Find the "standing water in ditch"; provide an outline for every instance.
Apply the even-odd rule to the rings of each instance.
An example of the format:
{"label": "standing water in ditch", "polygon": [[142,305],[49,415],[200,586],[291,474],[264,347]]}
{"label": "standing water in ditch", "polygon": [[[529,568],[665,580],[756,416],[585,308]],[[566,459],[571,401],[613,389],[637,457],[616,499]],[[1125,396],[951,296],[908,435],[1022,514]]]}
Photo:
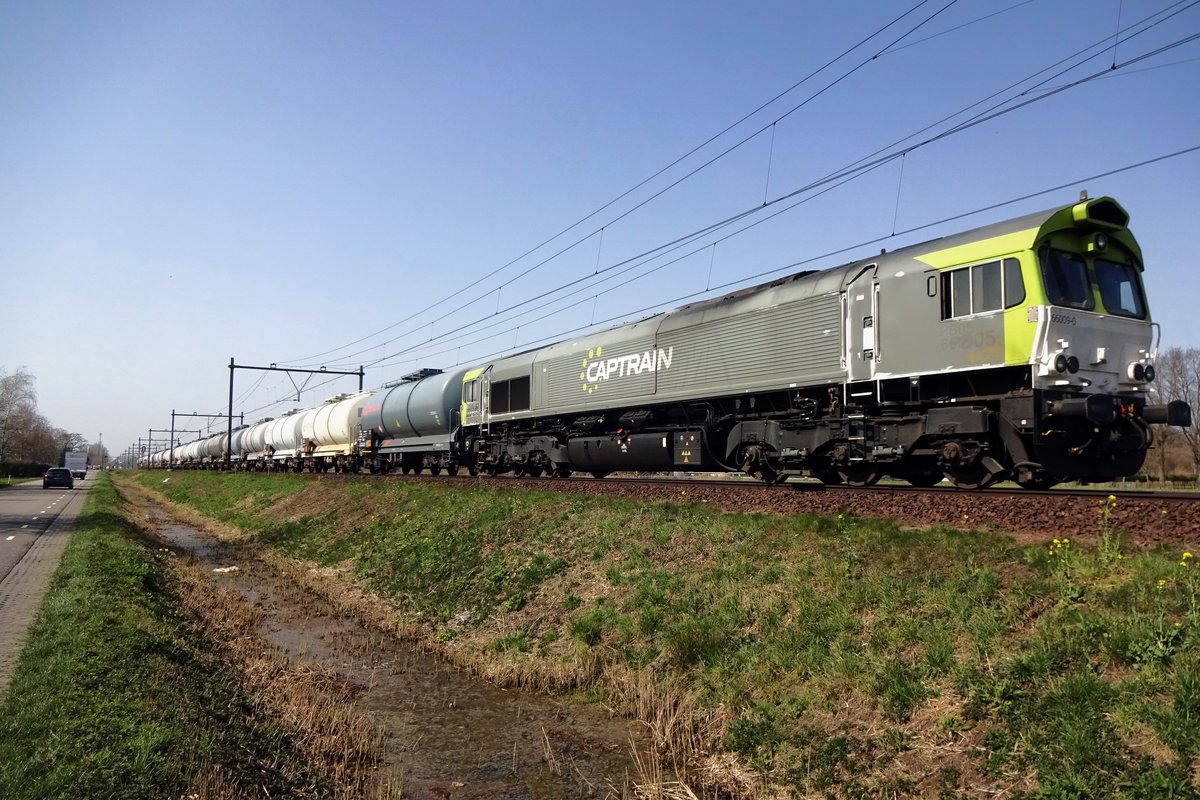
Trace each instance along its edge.
{"label": "standing water in ditch", "polygon": [[639,733],[638,725],[591,709],[567,705],[544,696],[499,688],[469,677],[438,658],[412,648],[337,611],[329,603],[260,561],[240,557],[236,548],[168,517],[161,508],[150,508],[146,518],[158,528],[158,537],[175,551],[216,572],[212,577],[259,607],[264,615],[259,634],[294,663],[309,663],[331,671],[357,690],[356,707],[370,716],[383,733],[380,774],[398,776],[404,800],[497,800],[623,797],[631,794],[626,788],[637,778],[631,748]]}

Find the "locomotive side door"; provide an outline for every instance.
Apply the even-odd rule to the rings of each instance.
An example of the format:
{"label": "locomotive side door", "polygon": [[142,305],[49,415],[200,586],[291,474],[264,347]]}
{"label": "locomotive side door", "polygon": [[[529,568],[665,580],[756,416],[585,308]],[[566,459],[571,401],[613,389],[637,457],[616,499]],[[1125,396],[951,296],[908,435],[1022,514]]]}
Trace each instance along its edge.
{"label": "locomotive side door", "polygon": [[491,376],[492,368],[489,364],[477,381],[478,386],[480,415],[481,421],[481,430],[485,433],[489,431],[491,383]]}
{"label": "locomotive side door", "polygon": [[849,382],[872,380],[875,375],[877,363],[880,359],[878,284],[876,280],[877,264],[866,265],[853,279],[848,282],[842,296],[843,300],[846,350],[845,357],[847,377]]}

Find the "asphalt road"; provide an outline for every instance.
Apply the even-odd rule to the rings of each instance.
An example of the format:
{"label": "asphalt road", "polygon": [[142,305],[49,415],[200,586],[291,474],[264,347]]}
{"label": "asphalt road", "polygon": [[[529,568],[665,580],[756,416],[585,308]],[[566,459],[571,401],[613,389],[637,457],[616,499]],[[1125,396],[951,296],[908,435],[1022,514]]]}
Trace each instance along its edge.
{"label": "asphalt road", "polygon": [[0,697],[6,692],[30,626],[39,608],[50,577],[57,567],[92,479],[76,481],[74,490],[57,488],[42,490],[40,479],[0,490]]}

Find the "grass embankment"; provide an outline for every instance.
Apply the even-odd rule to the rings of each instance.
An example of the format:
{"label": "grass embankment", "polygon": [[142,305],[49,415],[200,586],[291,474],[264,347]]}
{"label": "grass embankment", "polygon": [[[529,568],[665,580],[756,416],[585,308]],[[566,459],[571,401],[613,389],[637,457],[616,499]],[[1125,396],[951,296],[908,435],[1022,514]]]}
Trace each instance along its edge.
{"label": "grass embankment", "polygon": [[[970,796],[998,793],[1011,797],[1196,797],[1200,779],[1200,567],[1183,552],[1134,552],[1106,527],[1110,506],[1097,508],[1097,548],[1059,539],[1030,544],[993,531],[904,530],[891,522],[846,514],[833,517],[725,514],[681,496],[676,503],[632,504],[607,498],[384,481],[334,482],[295,477],[159,473],[142,476],[143,483],[292,556],[343,569],[394,604],[458,661],[509,680],[596,692],[654,722],[656,736],[725,785],[837,797]],[[737,754],[746,774],[714,757],[721,748]]]}
{"label": "grass embankment", "polygon": [[300,756],[290,736],[245,690],[242,676],[213,654],[222,650],[201,632],[198,620],[182,610],[177,593],[180,583],[162,551],[141,539],[123,511],[123,501],[107,476],[97,478],[32,629],[0,713],[0,798],[49,798],[308,797],[333,795],[308,760]]}

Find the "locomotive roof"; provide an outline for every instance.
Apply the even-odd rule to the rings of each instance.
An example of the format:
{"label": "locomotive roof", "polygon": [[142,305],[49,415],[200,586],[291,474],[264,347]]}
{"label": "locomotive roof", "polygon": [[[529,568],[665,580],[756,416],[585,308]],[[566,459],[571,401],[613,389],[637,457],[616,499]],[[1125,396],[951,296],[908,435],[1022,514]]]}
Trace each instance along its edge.
{"label": "locomotive roof", "polygon": [[764,283],[742,288],[718,297],[699,301],[664,312],[660,316],[719,305],[773,288],[800,281],[809,284],[809,296],[839,291],[866,266],[897,260],[908,260],[931,252],[945,250],[1026,230],[1040,230],[1053,222],[1057,226],[1068,227],[1078,225],[1088,228],[1100,228],[1125,232],[1123,239],[1141,262],[1140,250],[1126,230],[1129,215],[1112,198],[1100,197],[1063,206],[1059,206],[913,244],[825,269],[801,271]]}

